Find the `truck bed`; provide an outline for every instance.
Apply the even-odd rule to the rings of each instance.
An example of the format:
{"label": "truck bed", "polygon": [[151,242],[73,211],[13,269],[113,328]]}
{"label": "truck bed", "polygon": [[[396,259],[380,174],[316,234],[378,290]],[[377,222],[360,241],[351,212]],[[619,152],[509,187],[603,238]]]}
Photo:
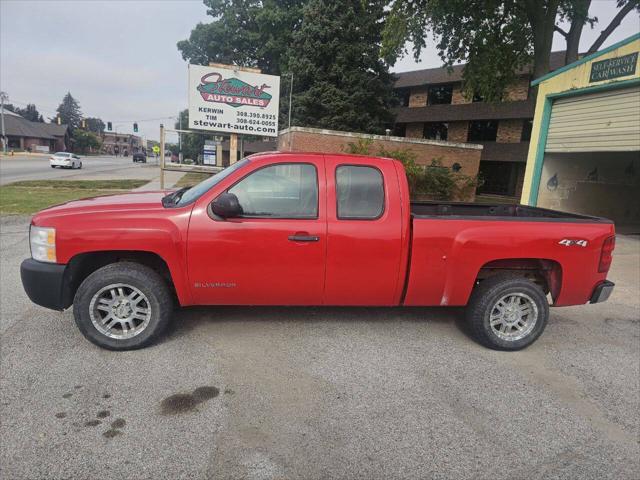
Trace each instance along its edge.
{"label": "truck bed", "polygon": [[410,202],[411,215],[415,218],[462,219],[473,217],[484,220],[492,220],[552,221],[586,223],[613,223],[612,221],[604,218],[582,215],[523,205],[466,203],[453,202],[449,203],[435,202]]}

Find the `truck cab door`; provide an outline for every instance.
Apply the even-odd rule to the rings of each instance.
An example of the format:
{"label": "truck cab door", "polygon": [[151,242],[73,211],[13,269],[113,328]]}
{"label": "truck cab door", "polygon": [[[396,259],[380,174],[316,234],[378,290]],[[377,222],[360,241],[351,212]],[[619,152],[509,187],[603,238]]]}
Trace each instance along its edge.
{"label": "truck cab door", "polygon": [[189,273],[194,303],[216,305],[226,304],[249,305],[318,305],[322,303],[327,239],[326,224],[326,185],[323,156],[301,155],[262,159],[258,158],[248,163],[245,175],[223,190],[237,197],[243,212],[238,218],[219,218],[208,208],[195,208],[191,216],[187,253]]}
{"label": "truck cab door", "polygon": [[328,305],[395,305],[399,303],[402,287],[400,280],[407,265],[401,265],[403,257],[402,207],[396,171],[392,161],[368,159],[364,157],[336,156],[325,155],[327,181],[327,220],[329,241],[327,248],[327,260],[324,303]]}

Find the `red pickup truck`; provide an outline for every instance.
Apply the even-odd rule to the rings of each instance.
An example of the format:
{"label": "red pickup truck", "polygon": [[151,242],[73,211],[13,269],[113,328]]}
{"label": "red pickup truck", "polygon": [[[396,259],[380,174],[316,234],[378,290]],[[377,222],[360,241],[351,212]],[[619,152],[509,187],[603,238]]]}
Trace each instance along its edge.
{"label": "red pickup truck", "polygon": [[392,159],[350,155],[277,153],[251,155],[193,187],[174,191],[138,192],[72,201],[35,214],[30,229],[31,258],[21,264],[22,285],[33,302],[58,311],[72,306],[77,326],[90,341],[107,349],[122,350],[144,347],[159,337],[169,322],[174,305],[465,306],[470,329],[479,342],[493,349],[521,350],[539,337],[548,321],[549,305],[560,306],[606,301],[615,285],[606,279],[614,246],[614,226],[610,220],[517,205],[496,205],[410,202],[408,184],[402,164]]}

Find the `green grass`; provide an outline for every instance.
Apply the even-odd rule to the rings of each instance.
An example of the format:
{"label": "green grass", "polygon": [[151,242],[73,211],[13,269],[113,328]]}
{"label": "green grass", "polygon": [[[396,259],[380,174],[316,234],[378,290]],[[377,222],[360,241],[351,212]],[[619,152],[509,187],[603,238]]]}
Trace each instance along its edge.
{"label": "green grass", "polygon": [[77,199],[124,192],[128,191],[146,184],[148,180],[132,179],[124,180],[84,180],[80,181],[66,180],[40,180],[15,182],[0,187],[0,214],[32,214],[50,206]]}
{"label": "green grass", "polygon": [[175,187],[179,188],[187,186],[192,186],[210,177],[212,175],[207,173],[193,172],[188,172],[182,177],[180,179],[175,185]]}

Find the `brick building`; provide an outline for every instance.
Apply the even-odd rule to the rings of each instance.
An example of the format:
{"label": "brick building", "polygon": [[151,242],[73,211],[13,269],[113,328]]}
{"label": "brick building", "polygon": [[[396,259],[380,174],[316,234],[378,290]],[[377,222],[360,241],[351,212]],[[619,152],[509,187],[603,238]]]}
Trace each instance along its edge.
{"label": "brick building", "polygon": [[[431,165],[432,160],[437,159],[441,161],[442,166],[469,177],[475,178],[478,173],[483,146],[474,144],[400,137],[375,135],[301,127],[291,127],[279,132],[277,147],[279,151],[321,152],[328,153],[347,153],[350,144],[357,144],[359,139],[365,139],[371,141],[370,148],[373,155],[382,148],[389,150],[401,149],[411,151],[416,157],[416,163],[427,166]],[[475,197],[475,192],[469,192],[465,198],[456,198],[456,200],[473,201]]]}
{"label": "brick building", "polygon": [[65,151],[70,149],[70,134],[67,125],[60,125],[51,123],[35,122],[30,121],[15,113],[4,109],[5,132],[7,136],[7,148],[11,150],[21,150],[46,153],[60,151]]}
{"label": "brick building", "polygon": [[135,135],[115,132],[103,132],[102,137],[103,144],[102,145],[102,151],[113,156],[117,151],[120,156],[125,154],[130,155],[134,153],[146,151],[146,146],[141,137]]}
{"label": "brick building", "polygon": [[[481,98],[465,98],[461,90],[463,65],[453,67],[450,72],[447,68],[434,68],[397,74],[395,89],[401,101],[401,106],[395,109],[396,119],[394,135],[422,139],[443,140],[460,143],[468,142],[483,145],[480,166],[480,173],[484,182],[477,192],[519,198],[521,194],[534,112],[534,102],[530,95],[531,76],[528,70],[520,71],[516,82],[506,90],[502,102],[494,103],[483,102]],[[551,70],[558,68],[564,64],[564,52],[552,52],[550,60]]]}

